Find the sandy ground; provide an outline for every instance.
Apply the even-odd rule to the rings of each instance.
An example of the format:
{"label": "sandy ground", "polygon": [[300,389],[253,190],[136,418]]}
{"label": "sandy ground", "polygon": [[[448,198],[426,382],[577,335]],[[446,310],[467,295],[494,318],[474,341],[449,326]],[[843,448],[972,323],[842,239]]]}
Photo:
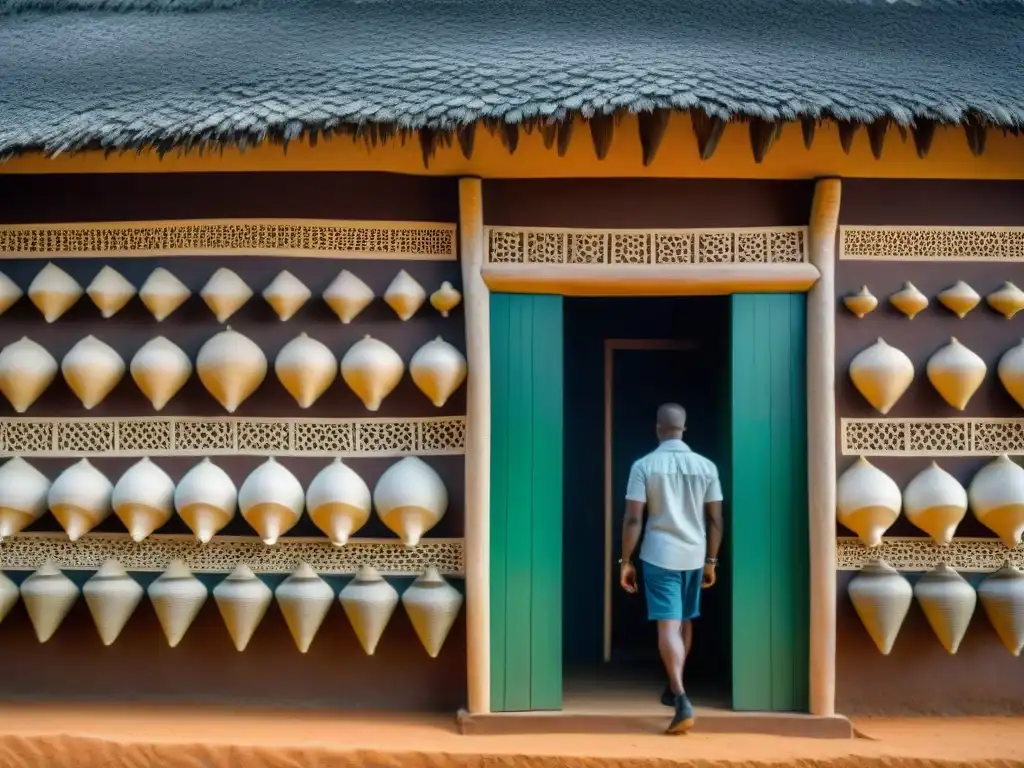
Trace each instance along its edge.
{"label": "sandy ground", "polygon": [[197,707],[8,705],[0,708],[0,768],[334,768],[479,768],[508,765],[542,768],[636,768],[670,763],[702,766],[714,763],[756,768],[774,765],[847,768],[913,768],[971,766],[982,768],[1024,768],[1024,718],[854,719],[861,738],[847,741],[728,735],[655,736],[601,735],[463,736],[454,731],[454,718],[317,712],[229,711]]}

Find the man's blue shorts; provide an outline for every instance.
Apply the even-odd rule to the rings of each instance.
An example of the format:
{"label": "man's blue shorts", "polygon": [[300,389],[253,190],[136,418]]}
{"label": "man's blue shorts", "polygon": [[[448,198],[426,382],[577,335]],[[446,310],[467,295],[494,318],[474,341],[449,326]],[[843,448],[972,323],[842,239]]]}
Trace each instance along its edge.
{"label": "man's blue shorts", "polygon": [[671,571],[643,561],[643,581],[649,620],[692,620],[700,616],[700,598],[703,568],[685,571]]}

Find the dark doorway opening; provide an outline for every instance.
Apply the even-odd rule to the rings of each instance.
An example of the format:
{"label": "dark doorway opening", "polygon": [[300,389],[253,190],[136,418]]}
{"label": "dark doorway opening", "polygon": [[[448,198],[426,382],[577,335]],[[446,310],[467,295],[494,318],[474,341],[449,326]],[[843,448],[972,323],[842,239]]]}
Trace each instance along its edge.
{"label": "dark doorway opening", "polygon": [[[687,445],[717,463],[725,490],[729,488],[730,424],[729,332],[730,314],[729,297],[686,297],[678,298],[603,299],[567,298],[564,303],[564,516],[563,641],[566,709],[611,707],[658,712],[658,701],[665,679],[657,651],[655,626],[647,620],[644,595],[626,595],[617,584],[625,487],[631,463],[657,446],[654,428],[656,406],[669,400],[681,403],[688,411]],[[729,707],[731,686],[731,583],[728,553],[729,499],[725,500],[726,537],[717,585],[702,593],[701,618],[695,623],[693,648],[686,667],[686,686],[697,704]]]}

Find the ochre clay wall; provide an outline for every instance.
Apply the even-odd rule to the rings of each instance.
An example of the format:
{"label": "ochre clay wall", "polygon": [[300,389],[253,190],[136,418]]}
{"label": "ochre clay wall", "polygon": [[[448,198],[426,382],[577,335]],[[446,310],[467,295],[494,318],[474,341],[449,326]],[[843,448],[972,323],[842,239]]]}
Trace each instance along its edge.
{"label": "ochre clay wall", "polygon": [[[52,640],[39,645],[20,601],[0,627],[0,657],[14,661],[0,676],[0,699],[96,699],[217,701],[248,705],[456,710],[465,699],[465,624],[460,615],[438,659],[429,659],[401,606],[396,611],[373,657],[366,656],[336,601],[307,655],[299,653],[274,602],[245,652],[235,651],[211,596],[178,648],[168,648],[148,600],[143,601],[113,646],[103,647],[81,597]],[[465,353],[462,306],[443,319],[427,302],[409,322],[402,322],[380,297],[402,268],[431,293],[445,280],[461,286],[458,261],[220,256],[54,259],[84,287],[104,264],[112,266],[138,288],[157,265],[168,269],[194,292],[190,300],[159,324],[137,298],[106,321],[86,295],[53,325],[24,297],[0,321],[0,348],[26,335],[43,346],[59,361],[77,341],[91,334],[113,347],[127,363],[143,344],[161,334],[182,348],[193,362],[202,344],[223,328],[198,294],[217,268],[235,269],[255,294],[226,324],[256,342],[268,359],[268,375],[261,386],[232,416],[320,419],[462,416],[466,410],[464,386],[441,408],[435,408],[406,375],[376,413],[370,413],[339,377],[311,408],[302,410],[275,377],[272,364],[280,348],[303,332],[327,345],[338,359],[366,333],[389,344],[407,364],[419,346],[439,335]],[[365,174],[274,174],[0,177],[0,223],[156,220],[187,218],[307,218],[455,222],[457,194],[453,180]],[[195,375],[158,415],[127,374],[101,404],[87,412],[59,375],[24,417],[228,416]],[[342,269],[349,269],[370,286],[378,298],[349,325],[343,325],[319,296]],[[464,510],[463,456],[424,456],[442,478],[450,495],[447,514],[427,537],[462,538]],[[314,294],[292,319],[282,323],[259,293],[285,268],[302,281]],[[327,456],[282,456],[277,459],[306,486],[331,459]],[[372,489],[383,471],[401,457],[370,456],[344,459]],[[265,456],[213,456],[238,487]],[[0,269],[25,290],[45,261],[19,259],[0,262]],[[89,458],[114,483],[137,457]],[[201,457],[154,457],[176,483]],[[27,458],[52,480],[79,457]],[[373,514],[355,537],[397,539]],[[324,537],[306,514],[285,537]],[[239,513],[220,534],[254,536]],[[47,513],[28,531],[61,531],[58,522]],[[186,534],[189,530],[176,515],[158,533]],[[123,524],[112,514],[95,531],[124,532]],[[325,577],[337,593],[351,576],[329,574]],[[211,589],[226,574],[196,573]],[[287,574],[267,573],[261,577],[273,589]],[[410,576],[388,578],[400,592],[413,580]],[[144,587],[160,573],[131,573]],[[87,571],[66,571],[79,585],[92,574]],[[17,416],[4,398],[0,418]],[[8,572],[18,582],[28,573]],[[448,579],[461,591],[461,578]]]}
{"label": "ochre clay wall", "polygon": [[[982,303],[961,320],[937,301],[937,294],[962,279],[983,297],[1008,280],[1021,284],[1024,262],[1016,260],[869,261],[839,260],[836,275],[836,364],[838,473],[844,472],[857,458],[856,452],[842,453],[841,418],[1019,418],[1024,414],[998,381],[996,366],[1001,355],[1024,337],[1024,314],[1008,320]],[[854,571],[842,571],[838,577],[837,710],[844,713],[976,713],[1024,711],[1024,665],[1004,648],[979,604],[958,654],[952,656],[941,647],[915,600],[889,657],[881,655],[861,624],[845,591]],[[844,180],[839,224],[882,226],[1024,226],[1024,185],[1012,182],[968,182]],[[883,417],[855,390],[847,371],[854,356],[880,338],[907,354],[915,366],[915,381],[888,414]],[[989,368],[984,381],[962,413],[947,404],[929,382],[925,370],[928,358],[953,336],[982,358]],[[933,460],[967,487],[976,471],[992,459],[984,456],[939,456],[923,454],[902,456],[868,456],[870,462],[890,476],[902,488]],[[901,289],[910,280],[930,301],[929,307],[911,321],[889,304],[887,297]],[[880,302],[876,310],[859,320],[842,305],[842,297],[866,285]],[[957,539],[968,537],[995,540],[996,536],[969,512],[956,531]],[[885,536],[927,538],[902,515]],[[970,572],[961,574],[975,585],[987,574]],[[912,583],[922,571],[903,571]],[[840,536],[854,535],[840,526]]]}

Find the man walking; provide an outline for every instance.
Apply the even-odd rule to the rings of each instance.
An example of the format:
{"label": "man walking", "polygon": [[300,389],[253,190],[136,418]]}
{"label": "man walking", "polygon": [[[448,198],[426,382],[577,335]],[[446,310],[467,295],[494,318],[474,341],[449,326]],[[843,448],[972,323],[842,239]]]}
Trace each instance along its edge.
{"label": "man walking", "polygon": [[675,712],[667,731],[671,734],[686,733],[694,725],[694,711],[683,686],[683,668],[692,643],[692,620],[699,616],[700,590],[715,584],[717,559],[723,532],[721,483],[714,463],[692,451],[682,440],[687,414],[681,405],[670,403],[658,407],[656,426],[659,448],[633,463],[628,480],[620,566],[620,583],[625,592],[637,593],[637,571],[632,559],[641,534],[645,505],[648,519],[640,558],[643,562],[643,579],[649,620],[657,622],[659,652],[668,676],[668,686],[662,696],[662,703],[674,707]]}

